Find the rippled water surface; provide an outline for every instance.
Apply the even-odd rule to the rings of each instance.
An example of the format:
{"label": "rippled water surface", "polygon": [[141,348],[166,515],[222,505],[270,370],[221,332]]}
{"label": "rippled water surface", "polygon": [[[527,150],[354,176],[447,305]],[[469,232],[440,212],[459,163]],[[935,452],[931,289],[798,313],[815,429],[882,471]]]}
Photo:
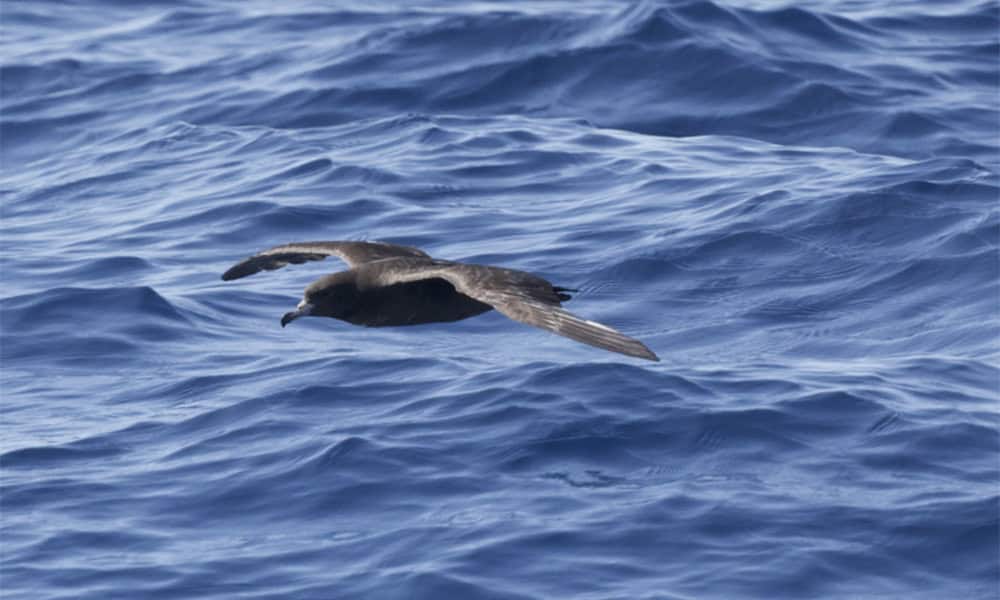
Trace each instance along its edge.
{"label": "rippled water surface", "polygon": [[[38,0],[0,6],[0,132],[2,377],[0,590],[4,598],[809,598],[996,598],[1000,593],[998,363],[1000,352],[999,10],[994,2],[575,2],[450,3],[88,2]],[[325,318],[278,326],[311,280],[340,266],[333,259],[224,283],[219,275],[234,262],[271,245],[305,239],[381,239],[419,246],[435,256],[526,269],[579,292],[566,308],[640,338],[663,358],[656,364],[596,350],[489,313],[464,322],[368,330]]]}

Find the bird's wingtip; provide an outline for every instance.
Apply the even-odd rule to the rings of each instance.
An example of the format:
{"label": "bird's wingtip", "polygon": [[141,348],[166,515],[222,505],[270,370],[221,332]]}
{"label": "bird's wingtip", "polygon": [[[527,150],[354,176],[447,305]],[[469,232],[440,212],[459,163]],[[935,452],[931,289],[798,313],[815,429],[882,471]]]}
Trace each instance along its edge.
{"label": "bird's wingtip", "polygon": [[661,359],[652,351],[644,345],[642,345],[642,350],[637,355],[637,357],[656,362],[661,362]]}
{"label": "bird's wingtip", "polygon": [[244,263],[240,263],[225,271],[220,278],[224,281],[229,281],[241,278],[248,274],[245,272]]}

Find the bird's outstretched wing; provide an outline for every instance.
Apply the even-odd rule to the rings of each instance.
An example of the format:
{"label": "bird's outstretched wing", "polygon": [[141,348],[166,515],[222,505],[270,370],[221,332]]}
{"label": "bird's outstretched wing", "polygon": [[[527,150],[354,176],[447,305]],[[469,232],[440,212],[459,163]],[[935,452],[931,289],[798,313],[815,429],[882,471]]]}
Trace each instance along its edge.
{"label": "bird's outstretched wing", "polygon": [[330,256],[337,256],[353,268],[361,264],[389,258],[406,257],[430,258],[427,254],[416,248],[380,242],[344,241],[294,242],[279,246],[261,252],[238,263],[229,269],[221,277],[226,281],[237,279],[257,273],[263,270],[274,270],[289,264],[299,264],[309,261],[318,261]]}
{"label": "bird's outstretched wing", "polygon": [[371,284],[384,286],[439,277],[449,282],[460,292],[476,300],[490,305],[497,311],[514,320],[547,330],[582,343],[614,352],[655,361],[660,359],[641,342],[605,325],[576,316],[561,307],[558,293],[548,281],[525,272],[496,267],[440,261],[414,261],[400,260],[381,263],[384,268],[372,268]]}

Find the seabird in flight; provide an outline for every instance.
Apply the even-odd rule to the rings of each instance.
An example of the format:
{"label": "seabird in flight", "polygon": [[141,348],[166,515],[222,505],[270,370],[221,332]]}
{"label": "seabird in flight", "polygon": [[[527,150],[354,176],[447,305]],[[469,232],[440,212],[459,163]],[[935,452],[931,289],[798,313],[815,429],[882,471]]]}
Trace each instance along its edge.
{"label": "seabird in flight", "polygon": [[287,313],[281,319],[282,327],[303,316],[333,317],[356,325],[375,327],[458,321],[495,309],[511,319],[550,331],[588,345],[631,356],[657,361],[658,357],[642,343],[602,324],[573,315],[562,308],[560,303],[570,299],[570,289],[558,287],[535,275],[512,269],[435,259],[416,248],[380,242],[326,241],[292,243],[272,248],[239,262],[223,274],[222,279],[228,281],[293,264],[322,260],[328,256],[337,256],[347,263],[351,269],[324,276],[309,285],[295,310]]}

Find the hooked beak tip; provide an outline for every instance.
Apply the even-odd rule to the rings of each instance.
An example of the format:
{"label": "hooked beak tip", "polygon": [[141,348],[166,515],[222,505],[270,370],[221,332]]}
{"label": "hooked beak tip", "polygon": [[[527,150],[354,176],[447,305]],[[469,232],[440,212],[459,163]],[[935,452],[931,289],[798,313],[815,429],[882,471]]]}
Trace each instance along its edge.
{"label": "hooked beak tip", "polygon": [[284,314],[281,319],[281,326],[284,327],[289,323],[298,318],[304,316],[311,314],[312,309],[312,305],[303,301],[298,306],[296,310]]}

